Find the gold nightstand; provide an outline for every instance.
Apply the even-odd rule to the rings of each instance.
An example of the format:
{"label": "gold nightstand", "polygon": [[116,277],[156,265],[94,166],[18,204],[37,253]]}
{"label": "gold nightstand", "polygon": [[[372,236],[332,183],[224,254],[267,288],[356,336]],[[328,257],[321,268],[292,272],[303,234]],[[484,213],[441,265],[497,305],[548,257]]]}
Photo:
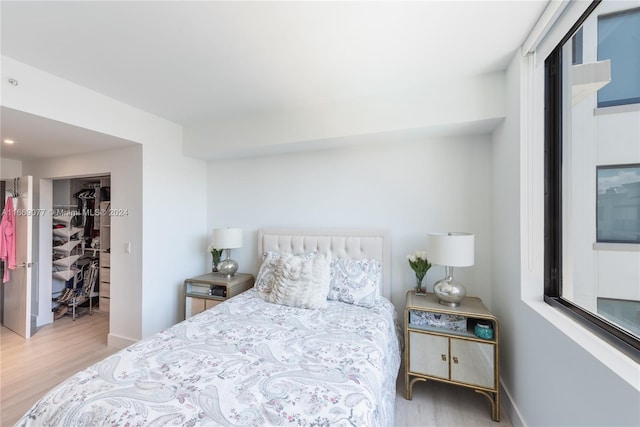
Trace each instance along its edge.
{"label": "gold nightstand", "polygon": [[[455,308],[439,304],[437,296],[433,293],[417,294],[413,291],[407,292],[404,318],[405,354],[405,368],[406,398],[411,401],[414,384],[419,381],[433,380],[470,388],[488,398],[491,404],[491,417],[495,422],[500,420],[499,380],[499,323],[497,318],[490,313],[479,298],[467,297]],[[476,325],[478,329],[476,336]]]}
{"label": "gold nightstand", "polygon": [[249,274],[238,273],[228,279],[224,276],[216,273],[209,273],[197,277],[186,279],[184,283],[185,309],[185,319],[190,317],[214,306],[229,298],[239,294],[251,288],[254,282],[254,277]]}

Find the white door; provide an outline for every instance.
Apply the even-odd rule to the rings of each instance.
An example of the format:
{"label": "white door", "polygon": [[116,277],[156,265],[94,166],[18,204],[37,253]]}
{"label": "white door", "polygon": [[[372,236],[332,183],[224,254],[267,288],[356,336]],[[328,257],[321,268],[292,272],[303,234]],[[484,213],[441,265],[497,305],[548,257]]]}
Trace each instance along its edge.
{"label": "white door", "polygon": [[16,212],[16,270],[10,270],[10,280],[3,284],[4,288],[4,326],[26,338],[31,337],[31,299],[32,249],[33,220],[34,212],[32,207],[33,197],[33,179],[31,175],[14,179],[6,180],[6,188],[10,189],[13,187],[19,193],[19,197],[13,199]]}

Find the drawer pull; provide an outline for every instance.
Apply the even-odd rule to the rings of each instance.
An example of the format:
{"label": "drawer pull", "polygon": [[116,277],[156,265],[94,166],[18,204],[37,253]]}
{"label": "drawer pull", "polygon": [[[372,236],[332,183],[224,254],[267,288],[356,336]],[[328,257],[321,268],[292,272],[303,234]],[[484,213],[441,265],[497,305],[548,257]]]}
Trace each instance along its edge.
{"label": "drawer pull", "polygon": [[441,355],[442,361],[446,361],[447,359],[445,354],[443,354]]}
{"label": "drawer pull", "polygon": [[453,357],[453,360],[454,364],[458,364],[458,359],[457,357]]}

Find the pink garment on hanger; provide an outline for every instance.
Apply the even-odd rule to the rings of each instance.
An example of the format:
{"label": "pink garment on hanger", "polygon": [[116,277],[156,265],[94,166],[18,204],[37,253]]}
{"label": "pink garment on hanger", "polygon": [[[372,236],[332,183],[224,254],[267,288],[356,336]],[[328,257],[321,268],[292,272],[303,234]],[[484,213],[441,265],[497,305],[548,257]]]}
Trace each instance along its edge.
{"label": "pink garment on hanger", "polygon": [[5,268],[3,280],[3,284],[10,280],[9,269],[13,270],[16,268],[15,225],[15,211],[12,198],[8,197],[6,202],[5,207],[0,224],[0,257],[5,263]]}

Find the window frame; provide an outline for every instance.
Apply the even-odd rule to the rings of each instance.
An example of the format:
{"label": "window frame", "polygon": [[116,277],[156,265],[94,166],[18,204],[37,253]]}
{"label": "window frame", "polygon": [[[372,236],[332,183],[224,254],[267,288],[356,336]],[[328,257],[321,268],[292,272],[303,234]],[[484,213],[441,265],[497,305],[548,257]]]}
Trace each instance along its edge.
{"label": "window frame", "polygon": [[562,131],[562,101],[562,48],[571,38],[602,1],[595,0],[591,4],[546,58],[544,64],[544,207],[544,301],[572,318],[598,336],[639,363],[640,363],[640,340],[629,332],[562,297],[563,258],[562,260],[563,234],[562,221],[563,217],[562,206],[562,150],[563,146]]}

